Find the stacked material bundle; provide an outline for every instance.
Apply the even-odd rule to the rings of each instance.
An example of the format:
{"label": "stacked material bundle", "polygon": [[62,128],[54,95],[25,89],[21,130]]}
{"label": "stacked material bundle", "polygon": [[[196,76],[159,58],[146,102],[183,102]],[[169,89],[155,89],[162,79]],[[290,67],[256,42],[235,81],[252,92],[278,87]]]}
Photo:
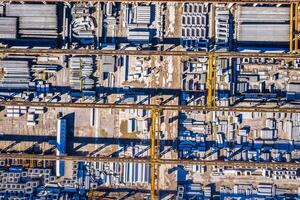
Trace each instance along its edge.
{"label": "stacked material bundle", "polygon": [[16,39],[17,31],[17,18],[13,17],[0,17],[0,39]]}
{"label": "stacked material bundle", "polygon": [[206,5],[197,3],[185,3],[183,9],[182,22],[181,39],[181,43],[185,49],[186,48],[192,50],[202,49],[207,50],[208,44],[208,8]]}
{"label": "stacked material bundle", "polygon": [[28,61],[10,60],[3,60],[1,61],[0,62],[0,68],[4,68],[4,76],[0,82],[0,88],[13,89],[28,89],[31,78],[30,70]]}
{"label": "stacked material bundle", "polygon": [[238,31],[237,29],[238,34],[237,39],[241,42],[289,42],[289,7],[253,7],[247,6],[245,7],[239,7],[238,12]]}
{"label": "stacked material bundle", "polygon": [[[86,90],[91,89],[94,87],[94,81],[92,78],[93,73],[94,69],[94,61],[92,57],[71,57],[69,61],[70,73],[71,71],[70,80],[70,84],[72,88],[77,89],[82,89]],[[79,83],[82,82],[82,85]]]}
{"label": "stacked material bundle", "polygon": [[57,38],[58,34],[57,27],[57,9],[56,5],[32,4],[7,4],[5,12],[7,17],[17,17],[19,20],[19,31],[20,37],[25,38]]}

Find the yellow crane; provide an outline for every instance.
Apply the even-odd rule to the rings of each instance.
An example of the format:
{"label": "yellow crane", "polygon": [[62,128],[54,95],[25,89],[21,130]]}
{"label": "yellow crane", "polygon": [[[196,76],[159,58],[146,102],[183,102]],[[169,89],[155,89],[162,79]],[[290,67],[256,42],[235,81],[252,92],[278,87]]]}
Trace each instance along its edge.
{"label": "yellow crane", "polygon": [[212,53],[211,53],[208,58],[209,58],[208,63],[208,68],[207,87],[207,107],[212,108],[213,110],[213,112],[211,112],[211,125],[212,129],[211,129],[213,134],[217,133],[217,127],[215,121],[215,113],[217,110],[216,94],[217,84],[217,76],[216,61],[217,59],[216,54]]}
{"label": "yellow crane", "polygon": [[295,2],[290,4],[290,46],[290,50],[291,54],[293,52],[298,53],[299,51],[299,9],[299,3],[297,2]]}
{"label": "yellow crane", "polygon": [[36,161],[34,160],[30,160],[30,162],[29,166],[32,168],[36,167],[36,163],[35,165]]}
{"label": "yellow crane", "polygon": [[46,81],[47,77],[46,71],[44,69],[41,71],[42,75],[42,80],[45,81]]}
{"label": "yellow crane", "polygon": [[294,36],[295,42],[295,52],[298,53],[299,49],[298,43],[299,41],[299,21],[298,23],[299,17],[299,4],[297,1],[294,6],[295,12],[295,33],[294,31],[295,38]]}
{"label": "yellow crane", "polygon": [[156,129],[157,125],[159,128],[159,122],[160,110],[155,108],[151,110],[151,120],[150,139],[151,143],[150,146],[151,174],[151,191],[150,196],[151,194],[151,200],[155,200],[158,199],[159,194],[158,190],[159,178],[158,180],[159,172],[159,165],[157,161],[159,158],[159,150],[157,147],[159,143],[159,139],[160,135],[159,134],[160,128]]}
{"label": "yellow crane", "polygon": [[208,65],[208,69],[207,86],[207,106],[211,108],[216,107],[216,77],[217,79],[216,72],[216,55],[214,54],[210,54],[209,56]]}

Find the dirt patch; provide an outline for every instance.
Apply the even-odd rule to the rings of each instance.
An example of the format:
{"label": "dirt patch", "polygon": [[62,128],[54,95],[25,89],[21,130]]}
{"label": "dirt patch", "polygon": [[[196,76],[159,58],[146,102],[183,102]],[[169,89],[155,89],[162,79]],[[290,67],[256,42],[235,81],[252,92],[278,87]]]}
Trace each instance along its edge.
{"label": "dirt patch", "polygon": [[128,125],[127,126],[127,121],[123,120],[122,120],[120,124],[120,130],[123,135],[127,133]]}

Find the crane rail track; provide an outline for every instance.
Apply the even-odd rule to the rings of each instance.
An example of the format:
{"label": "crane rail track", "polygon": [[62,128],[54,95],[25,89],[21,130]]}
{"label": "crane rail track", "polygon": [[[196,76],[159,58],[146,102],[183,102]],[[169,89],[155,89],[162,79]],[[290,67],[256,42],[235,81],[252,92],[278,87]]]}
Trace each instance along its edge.
{"label": "crane rail track", "polygon": [[130,3],[143,2],[148,3],[153,2],[157,3],[158,2],[174,2],[181,3],[185,2],[196,3],[227,3],[246,4],[251,4],[255,3],[264,4],[288,4],[296,2],[298,2],[298,0],[231,0],[182,0],[143,0],[145,1],[137,0],[12,0],[10,1],[2,1],[5,2],[69,2],[67,3],[74,2],[95,2],[93,3],[102,2],[106,2],[125,3]]}
{"label": "crane rail track", "polygon": [[5,106],[31,106],[55,108],[58,107],[81,108],[88,108],[111,109],[141,109],[148,110],[155,109],[175,111],[212,111],[235,112],[275,112],[296,113],[300,113],[300,107],[269,107],[271,106],[266,107],[260,106],[256,107],[252,106],[253,107],[247,106],[237,106],[239,107],[230,106],[224,107],[226,106],[216,107],[216,108],[205,106],[201,106],[179,105],[156,105],[150,104],[146,105],[138,104],[123,104],[101,103],[81,103],[59,102],[42,102],[14,101],[16,100],[8,101],[4,101],[0,101],[0,105]]}
{"label": "crane rail track", "polygon": [[203,57],[207,57],[211,54],[213,54],[219,58],[232,58],[253,57],[273,58],[288,59],[295,59],[300,58],[300,54],[292,53],[271,53],[249,52],[218,52],[186,51],[166,51],[144,50],[102,50],[80,49],[33,49],[11,48],[0,48],[0,54],[32,55],[51,55],[55,54],[60,55],[102,55],[121,56],[123,55],[126,56],[177,56]]}
{"label": "crane rail track", "polygon": [[[156,159],[153,161],[157,164],[181,165],[198,165],[226,167],[246,167],[269,168],[300,168],[300,163],[286,162],[256,162],[234,161],[208,160],[200,160],[178,159]],[[0,156],[1,159],[5,159],[28,160],[43,160],[54,161],[58,160],[67,161],[95,162],[107,162],[130,163],[142,163],[151,164],[150,159],[146,158],[127,158],[97,157],[82,156],[66,155],[57,156],[53,155],[26,154],[19,154],[15,153],[11,154],[7,154],[1,153]]]}

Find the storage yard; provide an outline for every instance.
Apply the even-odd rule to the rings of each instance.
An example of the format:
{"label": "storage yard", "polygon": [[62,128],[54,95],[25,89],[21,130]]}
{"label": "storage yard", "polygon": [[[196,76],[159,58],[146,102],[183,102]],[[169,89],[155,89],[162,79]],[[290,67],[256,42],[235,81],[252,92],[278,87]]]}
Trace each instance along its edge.
{"label": "storage yard", "polygon": [[0,199],[179,199],[300,199],[300,125],[300,103],[299,3],[291,1],[257,2],[242,0],[232,3],[208,1],[142,1],[118,2],[92,1],[88,2],[56,1],[0,2]]}
{"label": "storage yard", "polygon": [[[239,7],[239,10],[237,12],[238,28],[239,26],[237,40],[241,42],[252,42],[256,43],[261,42],[274,42],[278,43],[282,42],[289,43],[289,13],[290,9],[287,7],[277,8],[279,7],[270,7],[262,9],[258,7],[259,8],[251,7]],[[277,16],[274,19],[274,13]]]}

